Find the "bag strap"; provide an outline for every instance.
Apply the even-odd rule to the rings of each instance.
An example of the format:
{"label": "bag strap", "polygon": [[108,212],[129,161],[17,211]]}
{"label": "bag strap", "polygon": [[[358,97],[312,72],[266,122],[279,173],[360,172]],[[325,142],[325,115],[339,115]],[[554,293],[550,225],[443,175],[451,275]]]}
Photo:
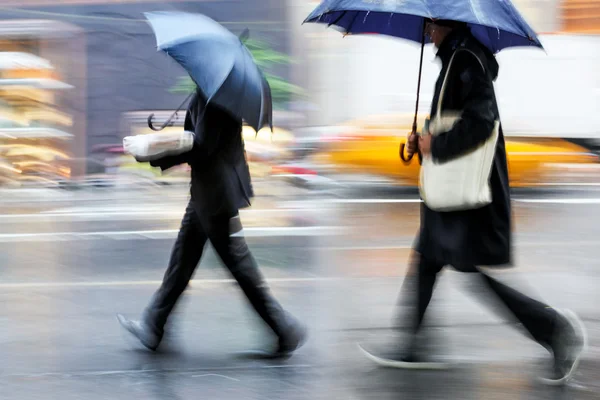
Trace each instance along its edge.
{"label": "bag strap", "polygon": [[464,48],[460,48],[455,51],[451,59],[447,70],[445,76],[443,84],[441,89],[439,98],[437,106],[437,110],[436,115],[441,116],[442,103],[444,99],[446,89],[450,72],[455,56],[461,51],[465,51],[470,53],[477,59],[485,74],[485,68],[482,62],[478,56],[472,51]]}

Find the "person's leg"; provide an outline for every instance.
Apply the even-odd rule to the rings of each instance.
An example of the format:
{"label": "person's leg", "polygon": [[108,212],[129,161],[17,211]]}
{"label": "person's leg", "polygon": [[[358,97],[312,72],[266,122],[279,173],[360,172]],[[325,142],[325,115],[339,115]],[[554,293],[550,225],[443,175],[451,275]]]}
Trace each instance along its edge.
{"label": "person's leg", "polygon": [[273,297],[265,280],[254,258],[251,253],[241,232],[242,226],[238,215],[231,218],[227,216],[219,216],[203,222],[210,241],[212,245],[224,264],[237,282],[252,306],[263,320],[280,339],[278,353],[289,353],[302,345],[306,335],[305,328],[283,309],[277,300]]}
{"label": "person's leg", "polygon": [[153,296],[150,302],[144,311],[141,321],[130,321],[119,315],[119,320],[125,328],[141,340],[144,345],[153,350],[157,348],[162,338],[164,327],[170,314],[182,293],[186,288],[201,258],[208,237],[203,231],[196,213],[191,202],[189,203],[183,218],[178,237],[173,247],[168,267],[164,275],[162,284]]}
{"label": "person's leg", "polygon": [[394,345],[383,351],[371,351],[362,346],[361,348],[368,358],[380,365],[395,368],[422,369],[440,369],[448,367],[444,363],[424,361],[418,353],[417,338],[421,328],[425,314],[430,303],[439,272],[443,269],[444,265],[430,260],[423,256],[417,254],[411,259],[413,263],[402,287],[403,292],[401,297],[409,307],[408,322],[408,340],[399,346]]}
{"label": "person's leg", "polygon": [[405,278],[405,282],[402,289],[408,291],[404,295],[410,307],[408,327],[411,335],[416,335],[420,330],[426,312],[432,297],[438,274],[443,268],[443,264],[434,262],[423,256],[417,254],[414,258],[411,275]]}
{"label": "person's leg", "polygon": [[536,342],[552,352],[555,362],[553,376],[545,381],[552,384],[561,384],[567,381],[572,375],[576,368],[581,354],[584,349],[586,340],[584,327],[580,320],[570,311],[565,312],[556,310],[545,304],[529,297],[489,276],[488,274],[480,272],[479,277],[489,289],[495,293],[497,297],[510,313],[517,319]]}
{"label": "person's leg", "polygon": [[164,275],[162,283],[144,312],[144,320],[161,332],[166,323],[167,319],[181,295],[187,287],[201,259],[207,240],[207,235],[202,229],[199,219],[191,203],[190,203],[183,218],[177,239],[173,247],[168,267]]}
{"label": "person's leg", "polygon": [[497,297],[510,313],[513,316],[519,321],[536,342],[547,348],[551,348],[551,344],[554,328],[558,315],[554,309],[545,304],[531,298],[502,283],[485,273],[481,272],[478,277],[483,280],[485,286],[495,293]]}

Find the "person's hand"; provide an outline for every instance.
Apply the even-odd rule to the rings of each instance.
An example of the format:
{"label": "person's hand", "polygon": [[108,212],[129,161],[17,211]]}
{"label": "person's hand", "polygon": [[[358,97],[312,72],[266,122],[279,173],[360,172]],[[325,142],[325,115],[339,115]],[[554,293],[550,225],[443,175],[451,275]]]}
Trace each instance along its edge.
{"label": "person's hand", "polygon": [[416,134],[410,133],[407,139],[406,148],[407,154],[409,158],[411,157],[417,152],[418,148],[418,137]]}
{"label": "person's hand", "polygon": [[431,134],[419,137],[418,144],[419,149],[421,153],[423,156],[428,155],[431,153],[431,146],[432,136]]}

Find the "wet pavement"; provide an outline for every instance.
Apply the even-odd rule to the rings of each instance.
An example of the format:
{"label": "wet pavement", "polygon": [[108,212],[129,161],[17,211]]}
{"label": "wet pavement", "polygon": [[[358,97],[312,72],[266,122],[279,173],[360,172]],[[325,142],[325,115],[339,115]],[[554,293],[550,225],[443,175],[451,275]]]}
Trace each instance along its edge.
{"label": "wet pavement", "polygon": [[365,192],[346,190],[325,196],[282,191],[257,198],[252,209],[241,212],[245,235],[273,290],[285,307],[308,323],[312,335],[306,346],[286,361],[249,360],[240,354],[245,350],[272,344],[270,336],[249,308],[210,248],[171,323],[170,333],[158,354],[148,354],[120,330],[114,314],[139,315],[162,276],[186,201],[185,188],[156,190],[134,196],[107,191],[55,197],[50,201],[0,203],[0,399],[273,399],[539,399],[600,399],[600,295],[596,292],[600,284],[600,191],[589,187],[515,193],[517,268],[498,272],[498,277],[557,307],[571,308],[581,316],[589,332],[590,345],[572,385],[563,389],[543,387],[534,380],[549,364],[548,354],[462,289],[469,279],[451,270],[444,274],[431,306],[430,331],[440,339],[433,350],[441,357],[456,363],[454,370],[437,372],[387,370],[374,367],[357,349],[356,342],[383,343],[396,341],[395,327],[399,293],[418,222],[418,201],[414,192],[382,188]]}

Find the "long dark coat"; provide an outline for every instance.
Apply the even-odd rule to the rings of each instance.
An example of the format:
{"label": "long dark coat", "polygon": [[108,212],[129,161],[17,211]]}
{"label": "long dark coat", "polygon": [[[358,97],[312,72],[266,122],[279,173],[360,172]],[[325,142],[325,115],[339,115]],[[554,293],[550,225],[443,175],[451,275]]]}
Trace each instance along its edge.
{"label": "long dark coat", "polygon": [[194,132],[195,136],[193,148],[188,152],[174,156],[168,156],[152,162],[153,166],[160,167],[163,171],[179,164],[188,163],[191,167],[191,197],[192,203],[199,214],[206,217],[221,215],[233,216],[237,214],[238,210],[249,206],[253,195],[253,189],[242,136],[242,121],[234,118],[228,113],[219,107],[211,105],[206,106],[202,98],[196,94],[189,103],[184,124],[184,130]]}
{"label": "long dark coat", "polygon": [[[423,204],[421,210],[421,225],[416,244],[416,250],[426,258],[444,265],[451,265],[460,270],[469,272],[473,266],[508,266],[512,264],[511,245],[511,209],[507,161],[504,138],[500,130],[490,181],[492,194],[492,203],[479,209],[453,212],[435,212]],[[495,57],[466,30],[459,30],[451,33],[442,44],[437,54],[443,65],[436,86],[432,105],[431,118],[435,115],[444,78],[453,54],[458,51],[453,61],[441,111],[448,110],[462,111],[462,119],[449,131],[432,138],[431,155],[438,162],[449,160],[474,148],[491,136],[495,121],[500,118],[493,85],[499,70]]]}

